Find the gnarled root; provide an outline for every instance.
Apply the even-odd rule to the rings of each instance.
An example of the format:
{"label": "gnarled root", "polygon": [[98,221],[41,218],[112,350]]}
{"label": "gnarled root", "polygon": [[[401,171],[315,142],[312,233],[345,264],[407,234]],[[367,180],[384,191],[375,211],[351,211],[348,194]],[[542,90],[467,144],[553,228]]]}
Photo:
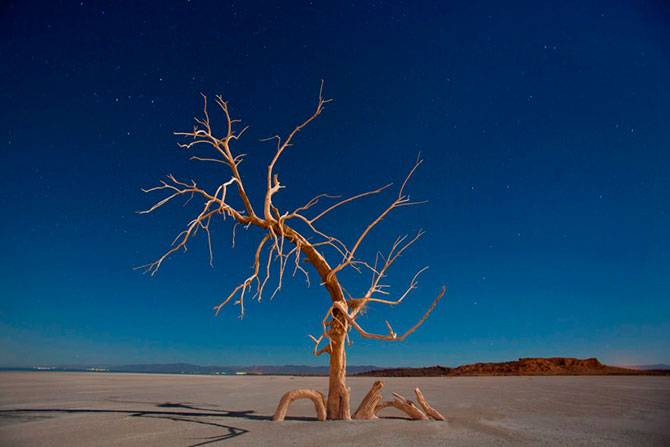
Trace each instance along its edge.
{"label": "gnarled root", "polygon": [[405,398],[397,393],[392,393],[396,398],[392,401],[388,401],[376,406],[374,412],[376,413],[382,409],[387,407],[392,406],[406,413],[411,419],[418,420],[428,420],[429,418],[410,400]]}
{"label": "gnarled root", "polygon": [[376,407],[382,399],[381,391],[384,385],[383,381],[377,380],[361,402],[358,408],[354,414],[352,419],[377,419],[375,412]]}
{"label": "gnarled root", "polygon": [[426,414],[436,420],[446,421],[446,418],[428,404],[419,388],[418,387],[414,389],[418,401],[421,406]]}
{"label": "gnarled root", "polygon": [[[357,419],[377,419],[377,413],[384,408],[392,406],[404,412],[413,420],[429,420],[429,418],[446,422],[446,418],[428,404],[419,388],[414,389],[417,399],[423,410],[419,409],[414,402],[396,393],[394,400],[381,403],[382,397],[381,391],[385,385],[382,381],[377,380],[362,400],[352,418]],[[318,420],[326,421],[326,398],[321,392],[310,389],[298,389],[287,392],[283,395],[272,419],[276,421],[284,420],[289,406],[295,399],[307,398],[313,401]]]}
{"label": "gnarled root", "polygon": [[313,401],[318,420],[322,421],[326,420],[325,396],[319,391],[308,389],[297,389],[288,392],[283,395],[274,414],[272,419],[275,421],[283,421],[289,406],[294,400],[302,398],[307,398]]}
{"label": "gnarled root", "polygon": [[396,393],[392,393],[395,397],[394,401],[388,401],[378,405],[374,409],[374,414],[386,407],[391,406],[395,407],[409,415],[412,419],[419,420],[425,420],[429,419],[428,415],[435,420],[446,421],[446,418],[428,404],[419,388],[415,388],[417,399],[424,411],[423,412],[410,400]]}

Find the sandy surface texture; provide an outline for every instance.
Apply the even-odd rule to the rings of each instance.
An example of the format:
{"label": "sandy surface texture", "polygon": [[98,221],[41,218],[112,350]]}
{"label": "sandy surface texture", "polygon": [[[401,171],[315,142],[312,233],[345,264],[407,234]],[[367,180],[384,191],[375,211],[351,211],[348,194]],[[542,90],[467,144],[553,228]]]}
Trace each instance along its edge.
{"label": "sandy surface texture", "polygon": [[[393,391],[414,399],[413,387],[419,386],[431,404],[448,418],[447,422],[408,421],[403,413],[393,408],[383,409],[378,421],[316,421],[312,403],[305,400],[295,402],[289,410],[286,422],[274,422],[270,419],[283,392],[296,388],[313,388],[327,392],[327,379],[323,377],[235,376],[216,376],[43,372],[1,372],[0,377],[0,446],[68,445],[73,446],[321,446],[506,446],[511,445],[670,446],[670,377],[497,377],[425,378],[385,378],[384,397],[388,399]],[[348,380],[354,410],[373,382],[373,378],[353,377]]]}

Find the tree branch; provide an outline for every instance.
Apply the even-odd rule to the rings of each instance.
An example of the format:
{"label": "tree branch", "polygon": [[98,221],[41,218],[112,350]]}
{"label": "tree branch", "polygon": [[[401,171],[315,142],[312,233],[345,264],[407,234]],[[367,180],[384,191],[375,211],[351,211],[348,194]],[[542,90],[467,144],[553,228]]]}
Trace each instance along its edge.
{"label": "tree branch", "polygon": [[[352,261],[357,250],[367,235],[391,210],[404,204],[409,204],[409,196],[403,196],[404,188],[411,177],[417,168],[422,162],[419,158],[404,181],[399,191],[397,199],[390,205],[370,224],[368,226],[359,237],[353,247],[349,252],[347,257],[337,266],[331,271],[330,276],[334,275],[345,267],[351,264]],[[421,202],[416,202],[417,204]]]}
{"label": "tree branch", "polygon": [[446,288],[443,286],[440,294],[435,299],[422,318],[411,328],[405,332],[402,336],[398,337],[396,333],[392,329],[389,323],[387,321],[386,323],[389,330],[389,335],[384,335],[369,333],[364,330],[347,311],[347,309],[339,302],[333,303],[332,309],[337,309],[358,332],[362,337],[381,340],[402,341],[411,333],[415,331],[425,320],[438,302],[444,295]]}
{"label": "tree branch", "polygon": [[293,137],[313,120],[324,110],[324,105],[332,100],[331,99],[325,100],[322,98],[323,80],[322,80],[319,92],[318,102],[316,110],[306,121],[296,127],[282,143],[281,137],[277,136],[277,149],[275,155],[268,167],[267,178],[267,190],[265,198],[264,214],[265,220],[272,220],[273,218],[271,214],[272,199],[272,195],[278,191],[280,187],[277,176],[277,174],[273,174],[274,166],[281,154],[291,143]]}
{"label": "tree branch", "polygon": [[[243,128],[240,132],[235,133],[233,129],[233,125],[241,120],[231,119],[227,104],[220,95],[216,96],[216,102],[223,111],[226,118],[227,128],[227,134],[221,139],[215,137],[212,133],[209,116],[207,108],[207,97],[202,93],[204,104],[203,109],[205,117],[203,120],[195,118],[196,123],[204,127],[204,129],[199,129],[196,125],[192,132],[175,132],[175,135],[193,138],[193,141],[187,144],[178,144],[180,147],[189,149],[198,144],[204,143],[213,147],[224,159],[219,161],[229,166],[236,181],[238,189],[239,195],[249,216],[255,217],[255,213],[247,195],[240,175],[237,166],[241,162],[243,155],[233,156],[230,149],[229,144],[231,139],[237,140],[248,127]],[[213,161],[216,159],[205,159],[208,161]],[[206,160],[197,157],[196,160]]]}
{"label": "tree branch", "polygon": [[338,207],[344,204],[360,198],[364,197],[368,195],[375,194],[379,193],[392,185],[392,183],[388,184],[375,190],[365,192],[341,201],[331,206],[327,209],[322,212],[315,217],[310,219],[310,223],[314,223],[314,222],[322,217],[326,214]]}

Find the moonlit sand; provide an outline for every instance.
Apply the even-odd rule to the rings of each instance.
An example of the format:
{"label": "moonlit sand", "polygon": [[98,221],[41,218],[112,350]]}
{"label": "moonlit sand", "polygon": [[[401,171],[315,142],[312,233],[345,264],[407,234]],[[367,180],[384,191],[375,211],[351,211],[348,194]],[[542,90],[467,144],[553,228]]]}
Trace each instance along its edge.
{"label": "moonlit sand", "polygon": [[[292,404],[285,422],[271,422],[271,417],[282,394],[293,388],[313,388],[326,392],[327,377],[249,376],[202,376],[104,373],[2,372],[0,376],[0,445],[23,446],[63,445],[80,446],[210,446],[303,445],[436,446],[577,445],[670,446],[670,377],[474,377],[452,378],[385,378],[385,401],[395,392],[414,399],[413,387],[419,386],[435,408],[445,415],[448,422],[409,421],[404,414],[393,408],[383,409],[378,421],[316,421],[312,403],[305,400]],[[354,409],[375,379],[350,377],[348,381]]]}

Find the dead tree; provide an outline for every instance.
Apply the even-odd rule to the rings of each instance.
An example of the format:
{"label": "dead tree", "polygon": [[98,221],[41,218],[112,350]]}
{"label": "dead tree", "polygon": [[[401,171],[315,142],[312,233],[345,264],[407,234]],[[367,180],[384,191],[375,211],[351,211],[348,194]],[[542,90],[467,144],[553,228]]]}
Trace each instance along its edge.
{"label": "dead tree", "polygon": [[[168,256],[187,247],[189,241],[201,229],[207,236],[211,265],[212,257],[210,222],[214,216],[230,217],[236,223],[233,227],[233,246],[236,226],[257,227],[265,233],[255,251],[251,275],[233,289],[231,293],[214,308],[217,313],[232,300],[240,306],[240,316],[245,315],[244,298],[260,300],[271,276],[270,265],[278,265],[277,284],[272,296],[281,289],[283,276],[287,267],[295,274],[299,271],[305,276],[309,285],[309,275],[304,266],[305,261],[315,269],[332,302],[323,319],[319,337],[310,336],[315,345],[312,353],[316,356],[326,353],[330,356],[329,388],[326,403],[326,414],[329,419],[350,419],[349,389],[346,385],[346,349],[352,327],[363,337],[381,340],[403,340],[420,326],[444,294],[444,287],[420,320],[403,334],[398,336],[387,321],[388,334],[369,333],[358,324],[357,318],[368,303],[374,302],[394,306],[401,303],[416,286],[418,276],[425,268],[415,275],[404,294],[396,299],[379,298],[388,294],[382,281],[393,262],[423,234],[421,230],[413,238],[399,237],[386,255],[378,254],[374,263],[365,262],[356,256],[371,230],[392,210],[424,202],[412,202],[405,192],[407,183],[422,162],[419,158],[400,187],[394,199],[362,232],[353,245],[348,246],[335,237],[319,230],[320,218],[348,203],[386,190],[391,184],[344,199],[324,194],[318,195],[302,206],[292,211],[280,211],[273,203],[273,197],[282,187],[274,170],[278,159],[292,144],[295,136],[321,113],[329,100],[322,98],[322,82],[316,109],[311,116],[295,128],[284,138],[278,135],[262,141],[276,140],[276,151],[267,169],[266,190],[262,208],[254,208],[248,196],[238,168],[246,154],[235,154],[231,148],[232,142],[238,140],[247,128],[235,129],[240,120],[231,118],[228,103],[218,95],[215,102],[224,115],[226,125],[222,136],[216,137],[211,126],[206,95],[204,95],[204,118],[195,118],[196,124],[192,131],[174,133],[190,140],[178,146],[188,149],[204,146],[214,155],[192,156],[192,160],[223,164],[231,170],[231,176],[212,193],[200,188],[195,181],[183,182],[170,175],[158,186],[143,192],[163,191],[169,194],[147,210],[139,213],[150,213],[173,199],[187,196],[189,201],[196,196],[205,202],[203,208],[175,239],[171,248],[156,261],[142,266],[153,276]],[[338,280],[338,272],[350,267],[361,273],[366,269],[372,276],[371,284],[367,291],[355,298],[347,293]],[[293,399],[307,397],[313,400],[318,412],[320,400],[315,390],[295,390],[284,395],[275,415],[275,419],[283,419],[286,409]],[[373,419],[377,404],[382,399],[380,395],[371,397],[374,402],[367,402],[359,417]],[[414,405],[409,405],[404,398],[394,405],[414,417],[422,412]],[[319,202],[327,199],[337,201],[311,217],[307,217]],[[332,265],[325,259],[324,252],[327,247],[337,256]],[[241,199],[242,207],[234,207],[229,199],[231,191]],[[301,222],[310,234],[304,234],[294,229],[293,222]]]}

